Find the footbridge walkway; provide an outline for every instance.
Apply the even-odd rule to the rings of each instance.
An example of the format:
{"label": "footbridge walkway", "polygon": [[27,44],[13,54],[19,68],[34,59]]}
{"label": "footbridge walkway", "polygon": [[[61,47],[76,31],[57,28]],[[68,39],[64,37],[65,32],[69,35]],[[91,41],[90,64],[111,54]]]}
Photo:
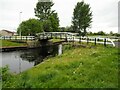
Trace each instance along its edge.
{"label": "footbridge walkway", "polygon": [[72,42],[76,41],[81,42],[85,42],[89,43],[89,42],[97,44],[97,43],[102,44],[104,44],[106,46],[108,44],[109,44],[115,47],[115,44],[112,39],[108,38],[96,37],[83,37],[78,35],[78,33],[63,32],[42,32],[44,33],[39,33],[35,36],[1,36],[0,39],[5,40],[27,40],[25,41],[30,40],[37,40],[35,39],[40,40],[47,40],[55,38],[58,39],[64,39],[69,42],[74,41]]}
{"label": "footbridge walkway", "polygon": [[115,45],[112,39],[108,38],[94,37],[86,37],[78,36],[78,33],[63,32],[44,32],[42,33],[38,33],[37,35],[37,39],[41,40],[46,39],[50,39],[54,38],[58,39],[56,38],[63,39],[64,39],[69,42],[69,41],[73,41],[74,43],[74,41],[83,42],[87,42],[87,43],[91,42],[97,44],[97,43],[102,44],[104,44],[106,47],[107,44],[111,45],[115,47]]}

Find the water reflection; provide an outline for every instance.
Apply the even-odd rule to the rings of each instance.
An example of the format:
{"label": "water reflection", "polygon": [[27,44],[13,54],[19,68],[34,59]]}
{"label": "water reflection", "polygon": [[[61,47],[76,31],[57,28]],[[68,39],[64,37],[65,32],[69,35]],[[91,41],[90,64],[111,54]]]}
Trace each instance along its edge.
{"label": "water reflection", "polygon": [[54,45],[50,46],[43,46],[40,48],[35,49],[31,49],[21,54],[20,57],[23,59],[21,60],[26,60],[30,62],[34,62],[34,65],[36,65],[42,62],[44,58],[46,58],[48,56],[55,56],[58,52],[57,53],[58,49],[58,46],[57,45]]}
{"label": "water reflection", "polygon": [[2,66],[9,65],[10,71],[12,72],[19,73],[32,67],[40,63],[44,60],[44,58],[57,55],[57,54],[60,55],[62,51],[62,47],[63,46],[59,45],[44,46],[46,45],[42,46],[41,48],[31,49],[17,51],[7,52],[2,52],[2,56],[1,55],[0,58],[2,57],[2,62]]}

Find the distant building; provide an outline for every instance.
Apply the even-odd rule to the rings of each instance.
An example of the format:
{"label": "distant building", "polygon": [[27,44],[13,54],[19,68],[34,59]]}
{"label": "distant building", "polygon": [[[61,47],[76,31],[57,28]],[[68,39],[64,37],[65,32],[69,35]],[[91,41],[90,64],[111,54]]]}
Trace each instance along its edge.
{"label": "distant building", "polygon": [[7,30],[1,30],[0,32],[0,36],[12,36],[16,35],[16,32],[14,32]]}

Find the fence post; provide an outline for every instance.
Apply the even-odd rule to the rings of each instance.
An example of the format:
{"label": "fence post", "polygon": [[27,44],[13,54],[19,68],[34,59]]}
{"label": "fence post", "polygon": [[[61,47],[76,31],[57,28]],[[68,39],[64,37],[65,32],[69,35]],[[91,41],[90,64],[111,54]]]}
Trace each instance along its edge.
{"label": "fence post", "polygon": [[87,44],[89,44],[89,38],[87,36]]}
{"label": "fence post", "polygon": [[65,34],[65,38],[67,42],[67,34]]}
{"label": "fence post", "polygon": [[79,39],[79,43],[81,44],[81,36]]}
{"label": "fence post", "polygon": [[44,33],[43,35],[43,40],[44,38]]}
{"label": "fence post", "polygon": [[5,41],[5,36],[3,36],[3,37]]}
{"label": "fence post", "polygon": [[74,36],[73,38],[73,44],[74,42]]}
{"label": "fence post", "polygon": [[11,37],[10,35],[10,39],[11,41]]}
{"label": "fence post", "polygon": [[104,40],[104,45],[106,48],[106,37]]}
{"label": "fence post", "polygon": [[57,32],[55,35],[55,39],[57,39]]}
{"label": "fence post", "polygon": [[27,40],[27,35],[26,37],[26,42]]}
{"label": "fence post", "polygon": [[49,37],[48,36],[47,34],[47,41]]}
{"label": "fence post", "polygon": [[17,37],[18,36],[15,36],[15,41]]}
{"label": "fence post", "polygon": [[62,34],[60,34],[60,39],[62,39]]}
{"label": "fence post", "polygon": [[95,39],[95,46],[96,44],[96,37]]}
{"label": "fence post", "polygon": [[51,34],[51,40],[52,38],[52,32]]}

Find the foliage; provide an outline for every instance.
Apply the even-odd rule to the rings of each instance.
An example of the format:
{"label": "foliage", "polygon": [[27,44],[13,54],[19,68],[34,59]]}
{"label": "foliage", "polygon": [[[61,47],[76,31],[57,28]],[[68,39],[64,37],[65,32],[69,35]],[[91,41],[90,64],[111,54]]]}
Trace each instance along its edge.
{"label": "foliage", "polygon": [[110,33],[111,37],[113,34],[113,32],[111,30]]}
{"label": "foliage", "polygon": [[3,82],[8,80],[11,76],[9,72],[9,68],[10,67],[6,66],[2,68],[0,68],[1,70],[0,71],[2,71],[2,80]]}
{"label": "foliage", "polygon": [[112,35],[119,37],[120,37],[120,34],[116,33],[115,33]]}
{"label": "foliage", "polygon": [[43,31],[42,28],[42,24],[39,20],[35,19],[28,19],[30,20],[23,21],[19,26],[17,31],[18,35],[21,30],[21,35],[26,36],[30,35],[35,36],[37,32],[38,33],[39,33]]}
{"label": "foliage", "polygon": [[86,29],[90,27],[92,20],[92,11],[91,13],[89,4],[84,3],[84,1],[80,2],[79,1],[75,7],[73,14],[73,21],[72,19],[73,26],[73,30],[76,32],[80,33],[80,35],[85,36],[87,32]]}
{"label": "foliage", "polygon": [[2,84],[5,89],[6,87],[15,88],[117,88],[118,86],[118,53],[117,48],[110,47],[106,47],[100,46],[89,48],[91,47],[83,48],[70,48],[72,47],[67,45],[65,48],[66,49],[62,55],[47,59],[42,63],[29,70],[22,73],[18,75],[14,78],[7,81],[11,82],[10,84],[6,83]]}
{"label": "foliage", "polygon": [[11,81],[11,78],[13,78],[13,75],[9,72],[9,68],[7,64],[5,67],[0,67],[1,74],[0,77],[1,78],[0,82],[1,86],[5,87],[3,86],[7,84],[8,85],[10,85]]}
{"label": "foliage", "polygon": [[72,26],[73,25],[69,26],[68,26],[64,28],[63,29],[64,32],[73,32],[74,33]]}
{"label": "foliage", "polygon": [[105,35],[105,33],[106,32],[100,31],[96,34],[101,35]]}
{"label": "foliage", "polygon": [[49,18],[49,19],[51,22],[51,24],[52,32],[59,31],[58,26],[59,28],[59,19],[57,13],[53,13]]}
{"label": "foliage", "polygon": [[48,20],[49,16],[50,16],[55,12],[51,10],[51,7],[55,4],[52,2],[40,2],[38,1],[37,5],[36,3],[36,8],[34,9],[35,11],[35,16],[39,18],[40,21],[43,21]]}
{"label": "foliage", "polygon": [[52,2],[38,2],[36,5],[35,12],[35,16],[39,18],[39,20],[43,22],[43,31],[46,32],[52,32],[59,31],[58,26],[59,28],[59,19],[57,13],[55,13],[55,10],[51,10],[51,7],[55,4]]}

